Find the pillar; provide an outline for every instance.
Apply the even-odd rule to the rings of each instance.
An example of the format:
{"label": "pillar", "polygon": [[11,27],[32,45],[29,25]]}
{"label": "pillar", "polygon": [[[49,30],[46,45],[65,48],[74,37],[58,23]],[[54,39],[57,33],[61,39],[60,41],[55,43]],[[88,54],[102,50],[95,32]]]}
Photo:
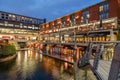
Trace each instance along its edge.
{"label": "pillar", "polygon": [[114,33],[112,29],[110,31],[110,41],[114,41]]}

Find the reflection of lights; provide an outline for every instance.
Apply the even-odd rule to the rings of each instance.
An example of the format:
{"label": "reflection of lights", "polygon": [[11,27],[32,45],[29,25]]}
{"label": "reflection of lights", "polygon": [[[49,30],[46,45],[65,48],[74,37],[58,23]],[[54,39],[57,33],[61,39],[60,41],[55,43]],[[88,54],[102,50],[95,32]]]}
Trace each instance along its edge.
{"label": "reflection of lights", "polygon": [[64,63],[65,69],[68,69],[68,63],[66,62]]}
{"label": "reflection of lights", "polygon": [[42,54],[40,54],[40,62],[42,62]]}
{"label": "reflection of lights", "polygon": [[68,37],[70,36],[66,34],[66,35],[63,36]]}
{"label": "reflection of lights", "polygon": [[36,61],[38,57],[38,53],[36,51]]}
{"label": "reflection of lights", "polygon": [[18,55],[18,61],[22,60],[21,59],[21,55],[19,51],[17,57]]}
{"label": "reflection of lights", "polygon": [[25,58],[24,59],[26,63],[27,60],[27,51],[25,51]]}
{"label": "reflection of lights", "polygon": [[32,51],[28,50],[28,57],[30,57],[31,52]]}

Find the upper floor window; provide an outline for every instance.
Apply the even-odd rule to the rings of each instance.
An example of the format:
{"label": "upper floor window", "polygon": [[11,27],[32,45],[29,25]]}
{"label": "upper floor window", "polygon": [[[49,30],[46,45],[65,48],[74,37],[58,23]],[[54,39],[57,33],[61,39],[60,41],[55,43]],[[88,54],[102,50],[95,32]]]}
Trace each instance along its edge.
{"label": "upper floor window", "polygon": [[62,24],[66,23],[65,22],[65,20],[64,16],[61,20]]}
{"label": "upper floor window", "polygon": [[1,12],[0,14],[0,20],[1,18]]}
{"label": "upper floor window", "polygon": [[8,14],[6,14],[5,17],[5,19],[8,19]]}
{"label": "upper floor window", "polygon": [[88,23],[89,15],[89,11],[90,10],[86,9],[82,11],[82,15],[81,20],[82,23]]}
{"label": "upper floor window", "polygon": [[73,23],[74,22],[75,16],[73,13],[71,16],[70,14],[70,19]]}
{"label": "upper floor window", "polygon": [[100,4],[99,7],[99,15],[100,13],[99,17],[100,21],[102,19],[104,19],[108,18],[108,15],[109,5],[107,1],[105,2]]}
{"label": "upper floor window", "polygon": [[5,14],[3,12],[1,15],[2,20],[3,19],[5,19]]}
{"label": "upper floor window", "polygon": [[54,24],[54,26],[57,27],[57,21],[55,19]]}

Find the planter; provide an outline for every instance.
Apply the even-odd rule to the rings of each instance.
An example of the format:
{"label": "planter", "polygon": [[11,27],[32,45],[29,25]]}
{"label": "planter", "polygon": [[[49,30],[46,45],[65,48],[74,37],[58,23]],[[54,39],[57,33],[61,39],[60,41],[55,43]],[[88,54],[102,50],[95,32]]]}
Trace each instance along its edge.
{"label": "planter", "polygon": [[3,58],[0,59],[0,62],[5,62],[13,59],[16,58],[17,54],[14,54],[14,55]]}

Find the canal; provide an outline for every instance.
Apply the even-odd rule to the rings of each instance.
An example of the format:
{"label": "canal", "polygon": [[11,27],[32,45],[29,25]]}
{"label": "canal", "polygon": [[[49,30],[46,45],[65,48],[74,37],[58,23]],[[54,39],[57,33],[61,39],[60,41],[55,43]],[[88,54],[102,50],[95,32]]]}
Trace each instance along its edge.
{"label": "canal", "polygon": [[0,80],[73,80],[73,76],[74,72],[73,65],[69,64],[65,62],[62,62],[46,56],[44,56],[37,51],[34,51],[28,50],[26,51],[18,51],[17,54],[18,54],[16,58],[17,59],[12,60],[8,62],[0,63]]}

